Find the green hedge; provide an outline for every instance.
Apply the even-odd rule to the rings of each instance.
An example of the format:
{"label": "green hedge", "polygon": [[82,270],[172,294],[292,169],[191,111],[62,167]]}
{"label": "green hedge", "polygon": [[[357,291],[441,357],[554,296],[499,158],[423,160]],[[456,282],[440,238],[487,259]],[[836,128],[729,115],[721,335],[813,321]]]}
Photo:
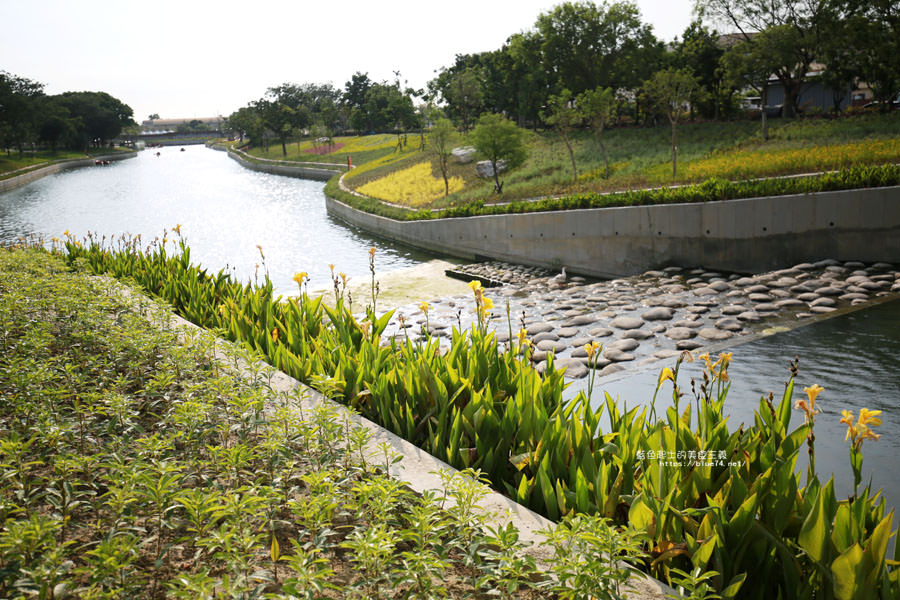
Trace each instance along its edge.
{"label": "green hedge", "polygon": [[482,201],[439,211],[406,210],[386,205],[376,199],[364,199],[340,190],[335,177],[325,187],[325,194],[362,211],[399,220],[416,220],[549,211],[678,203],[689,203],[822,192],[862,188],[873,188],[900,185],[900,165],[877,165],[873,166],[859,166],[814,176],[769,178],[733,182],[715,178],[699,183],[682,186],[628,191],[615,193],[597,193],[579,194],[528,202],[520,201],[504,204],[486,204]]}

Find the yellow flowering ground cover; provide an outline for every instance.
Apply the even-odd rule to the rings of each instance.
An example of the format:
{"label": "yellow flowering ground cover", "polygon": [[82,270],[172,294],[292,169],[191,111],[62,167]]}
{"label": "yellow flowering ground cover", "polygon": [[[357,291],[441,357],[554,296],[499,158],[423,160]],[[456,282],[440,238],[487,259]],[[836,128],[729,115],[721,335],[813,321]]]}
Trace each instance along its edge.
{"label": "yellow flowering ground cover", "polygon": [[[900,158],[900,137],[891,139],[871,140],[840,144],[833,144],[787,149],[742,149],[715,154],[706,158],[679,164],[679,179],[695,181],[713,177],[739,179],[777,175],[834,170],[862,164],[874,164],[896,161]],[[664,165],[654,170],[669,170],[671,165]]]}
{"label": "yellow flowering ground cover", "polygon": [[[391,173],[360,186],[357,190],[363,194],[383,200],[416,208],[424,206],[444,195],[445,190],[443,178],[433,176],[431,162],[421,162]],[[461,177],[450,177],[449,182],[450,194],[461,190],[465,184]]]}

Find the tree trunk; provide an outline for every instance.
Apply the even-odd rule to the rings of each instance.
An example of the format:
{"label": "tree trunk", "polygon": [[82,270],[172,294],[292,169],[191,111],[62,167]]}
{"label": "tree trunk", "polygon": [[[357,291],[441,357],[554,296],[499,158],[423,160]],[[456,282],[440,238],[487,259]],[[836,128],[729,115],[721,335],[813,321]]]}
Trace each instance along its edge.
{"label": "tree trunk", "polygon": [[797,91],[792,87],[783,84],[784,90],[784,99],[782,107],[782,116],[786,118],[792,118],[797,116],[796,114],[795,105],[797,101]]}
{"label": "tree trunk", "polygon": [[677,121],[673,119],[671,122],[672,128],[672,175],[673,181],[676,177],[677,173]]}
{"label": "tree trunk", "polygon": [[281,142],[283,152],[283,156],[286,157],[287,152],[286,151],[286,139],[282,137]]}
{"label": "tree trunk", "polygon": [[492,168],[495,181],[495,191],[498,195],[502,193],[502,184],[500,183],[497,165],[496,161],[492,160],[491,163]]}
{"label": "tree trunk", "polygon": [[605,177],[607,180],[610,176],[609,163],[607,152],[601,135],[602,129],[601,129],[596,132],[598,142],[600,145],[603,158],[605,166]]}
{"label": "tree trunk", "polygon": [[573,172],[573,183],[577,183],[577,168],[573,150],[572,146],[567,134],[563,135],[563,139],[566,145],[569,154]]}

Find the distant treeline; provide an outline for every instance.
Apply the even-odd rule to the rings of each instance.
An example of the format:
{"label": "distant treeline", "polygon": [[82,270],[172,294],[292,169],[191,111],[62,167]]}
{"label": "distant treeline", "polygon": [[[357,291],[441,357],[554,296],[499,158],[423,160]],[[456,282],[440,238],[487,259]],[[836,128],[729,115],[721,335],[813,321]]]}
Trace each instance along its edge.
{"label": "distant treeline", "polygon": [[372,82],[366,73],[356,72],[341,90],[329,85],[287,83],[268,89],[264,97],[233,113],[227,121],[234,134],[264,144],[272,137],[283,142],[298,131],[322,137],[349,131],[411,131],[427,126],[439,115],[450,117],[461,130],[468,130],[482,113],[502,113],[523,126],[546,126],[547,109],[553,97],[574,97],[591,90],[611,90],[618,104],[614,113],[618,122],[655,123],[667,113],[644,89],[657,72],[677,70],[690,77],[690,96],[683,106],[690,115],[710,119],[731,118],[741,113],[741,98],[755,95],[757,105],[765,106],[770,88],[778,87],[784,117],[799,114],[801,93],[814,82],[833,93],[833,106],[816,106],[813,110],[844,110],[848,93],[860,86],[887,110],[900,89],[900,3],[890,0],[696,0],[696,20],[676,40],[667,44],[657,38],[633,2],[565,2],[539,15],[533,29],[511,35],[499,49],[473,54],[460,54],[420,91],[406,87],[398,71],[394,81]]}
{"label": "distant treeline", "polygon": [[124,128],[134,125],[132,108],[105,92],[67,92],[56,95],[45,95],[43,84],[0,70],[0,141],[7,152],[14,148],[21,154],[27,148],[34,148],[40,145],[54,151],[58,148],[81,150],[102,146],[120,134]]}

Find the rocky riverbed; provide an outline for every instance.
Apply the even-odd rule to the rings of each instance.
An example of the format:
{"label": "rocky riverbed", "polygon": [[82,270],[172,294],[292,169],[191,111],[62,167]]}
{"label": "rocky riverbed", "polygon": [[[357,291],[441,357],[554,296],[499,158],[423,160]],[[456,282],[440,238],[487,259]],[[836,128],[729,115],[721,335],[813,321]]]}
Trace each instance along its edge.
{"label": "rocky riverbed", "polygon": [[[500,342],[505,343],[524,326],[535,348],[531,356],[538,369],[544,369],[552,352],[556,367],[565,367],[567,378],[583,378],[589,371],[585,344],[596,340],[603,344],[601,355],[596,364],[600,377],[636,365],[678,355],[682,350],[710,349],[777,330],[788,329],[807,320],[900,295],[900,271],[888,263],[869,264],[824,260],[751,276],[709,271],[702,268],[671,267],[631,277],[600,281],[552,273],[542,269],[494,261],[467,265],[455,269],[465,275],[503,284],[484,291],[494,302],[490,324]],[[400,306],[391,325],[385,334],[416,339],[426,330],[448,343],[453,327],[469,328],[475,316],[474,298],[470,293],[431,299],[427,317],[418,305]]]}

